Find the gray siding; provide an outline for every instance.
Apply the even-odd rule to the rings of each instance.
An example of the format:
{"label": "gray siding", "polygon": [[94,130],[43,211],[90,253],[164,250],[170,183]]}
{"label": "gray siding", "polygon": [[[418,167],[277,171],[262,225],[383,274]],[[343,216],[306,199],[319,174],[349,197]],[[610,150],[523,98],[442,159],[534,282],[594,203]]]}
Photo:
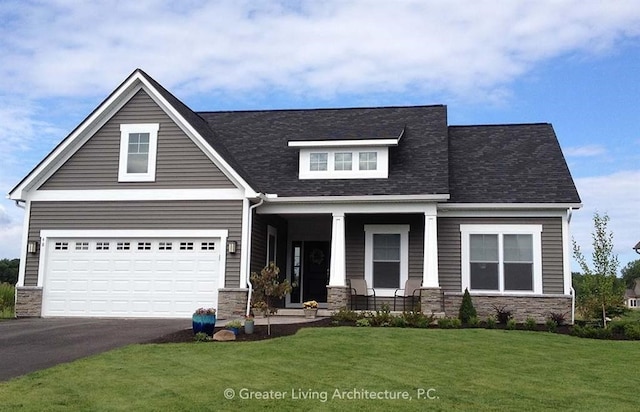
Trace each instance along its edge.
{"label": "gray siding", "polygon": [[439,280],[441,288],[445,291],[454,292],[461,292],[461,243],[460,224],[543,224],[543,230],[541,238],[542,245],[543,294],[564,294],[563,271],[562,223],[560,218],[438,218],[438,248]]}
{"label": "gray siding", "polygon": [[[145,92],[141,90],[99,130],[61,167],[39,189],[118,189],[134,187],[139,188],[235,188],[232,182],[224,175]],[[120,124],[143,123],[159,123],[156,171],[156,182],[118,183],[118,177],[120,134]]]}
{"label": "gray siding", "polygon": [[347,278],[364,278],[365,248],[365,241],[364,226],[368,224],[410,224],[409,241],[409,277],[422,278],[423,274],[424,225],[424,215],[346,215],[346,264]]}
{"label": "gray siding", "polygon": [[[242,201],[138,201],[134,202],[32,202],[28,240],[40,241],[40,230],[122,229],[225,229],[229,231],[228,240],[236,240],[239,246],[236,255],[226,254],[226,287],[238,287],[239,283],[240,252],[241,244]],[[37,286],[39,254],[33,255],[27,255],[25,278],[25,286]]]}
{"label": "gray siding", "polygon": [[281,276],[286,278],[287,258],[287,221],[276,215],[264,215],[254,214],[252,223],[253,229],[251,240],[251,272],[258,272],[266,265],[267,231],[268,224],[275,227],[277,231],[276,263],[279,268]]}

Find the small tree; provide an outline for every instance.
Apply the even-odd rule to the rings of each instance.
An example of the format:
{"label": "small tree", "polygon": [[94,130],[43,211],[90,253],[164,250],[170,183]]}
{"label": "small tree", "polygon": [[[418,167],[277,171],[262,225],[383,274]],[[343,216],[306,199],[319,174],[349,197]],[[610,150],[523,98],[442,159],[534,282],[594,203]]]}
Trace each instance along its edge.
{"label": "small tree", "polygon": [[268,336],[271,331],[270,324],[270,315],[278,310],[273,307],[274,300],[279,300],[292,291],[290,283],[286,280],[281,280],[279,276],[280,270],[273,262],[271,262],[262,269],[260,273],[252,272],[250,278],[253,289],[252,300],[252,306],[257,309],[263,310],[267,318],[268,330]]}
{"label": "small tree", "polygon": [[577,304],[580,311],[588,317],[598,317],[601,313],[604,327],[606,325],[606,313],[620,310],[623,304],[623,291],[621,287],[621,282],[618,282],[616,275],[618,264],[617,256],[613,254],[613,234],[606,229],[609,219],[607,214],[601,215],[596,212],[593,218],[594,225],[593,240],[593,252],[592,257],[593,269],[589,267],[579,245],[573,239],[573,247],[574,257],[583,271],[581,290],[581,294],[577,296]]}
{"label": "small tree", "polygon": [[459,317],[460,321],[464,324],[468,324],[471,318],[477,317],[477,311],[473,305],[471,297],[467,288],[466,288],[464,293],[459,311]]}
{"label": "small tree", "polygon": [[635,285],[635,279],[640,278],[640,259],[633,261],[629,262],[621,271],[622,276],[622,280],[624,281],[626,288],[632,289]]}

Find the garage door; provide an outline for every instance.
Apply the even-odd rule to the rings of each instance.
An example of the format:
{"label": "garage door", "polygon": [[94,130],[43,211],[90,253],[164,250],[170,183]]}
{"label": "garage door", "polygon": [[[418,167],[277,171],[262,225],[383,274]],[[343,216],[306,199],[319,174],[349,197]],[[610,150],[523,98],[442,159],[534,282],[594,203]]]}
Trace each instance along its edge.
{"label": "garage door", "polygon": [[197,307],[217,307],[217,292],[222,269],[220,260],[221,238],[49,238],[46,242],[46,252],[43,285],[43,316],[139,317],[174,318],[190,317]]}

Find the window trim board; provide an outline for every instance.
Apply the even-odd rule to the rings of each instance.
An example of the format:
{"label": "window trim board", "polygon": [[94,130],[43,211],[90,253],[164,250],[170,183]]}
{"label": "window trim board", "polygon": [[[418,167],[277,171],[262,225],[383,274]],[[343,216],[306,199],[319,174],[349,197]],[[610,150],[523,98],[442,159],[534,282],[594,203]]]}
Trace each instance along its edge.
{"label": "window trim board", "polygon": [[[391,224],[387,225],[364,225],[365,237],[365,277],[368,287],[373,288],[373,234],[400,234],[400,280],[398,288],[403,288],[405,283],[409,276],[409,237],[410,225],[396,225]],[[375,288],[376,296],[389,297],[393,297],[396,288]]]}
{"label": "window trim board", "polygon": [[[121,134],[120,139],[118,178],[118,182],[154,182],[156,178],[157,144],[158,140],[159,123],[140,123],[136,124],[120,124],[120,130]],[[135,133],[149,133],[149,142],[148,165],[146,173],[131,173],[127,171],[128,162],[129,136]]]}

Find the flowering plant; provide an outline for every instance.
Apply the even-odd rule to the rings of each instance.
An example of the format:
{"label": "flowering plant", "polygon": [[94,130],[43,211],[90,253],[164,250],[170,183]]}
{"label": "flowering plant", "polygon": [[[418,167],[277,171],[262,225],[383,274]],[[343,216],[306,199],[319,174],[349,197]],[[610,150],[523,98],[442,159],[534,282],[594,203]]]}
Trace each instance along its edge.
{"label": "flowering plant", "polygon": [[303,302],[304,309],[317,309],[318,307],[318,303],[314,300],[310,300],[312,301]]}
{"label": "flowering plant", "polygon": [[216,315],[216,309],[212,308],[198,308],[194,313],[194,315]]}

